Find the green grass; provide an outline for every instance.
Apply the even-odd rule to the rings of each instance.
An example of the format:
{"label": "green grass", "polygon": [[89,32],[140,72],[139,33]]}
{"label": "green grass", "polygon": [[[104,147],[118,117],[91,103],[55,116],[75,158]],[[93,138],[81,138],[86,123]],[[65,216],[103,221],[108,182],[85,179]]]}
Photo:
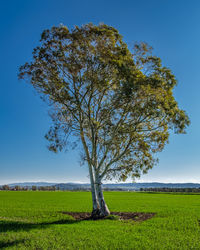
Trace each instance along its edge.
{"label": "green grass", "polygon": [[138,212],[155,212],[156,216],[149,220],[142,222],[134,222],[113,220],[85,221],[77,222],[71,217],[60,212],[65,211],[91,211],[91,194],[87,192],[12,192],[0,191],[0,249],[68,249],[149,249],[200,249],[200,227],[198,221],[200,218],[200,195],[149,193],[119,192],[105,192],[105,198],[111,211]]}

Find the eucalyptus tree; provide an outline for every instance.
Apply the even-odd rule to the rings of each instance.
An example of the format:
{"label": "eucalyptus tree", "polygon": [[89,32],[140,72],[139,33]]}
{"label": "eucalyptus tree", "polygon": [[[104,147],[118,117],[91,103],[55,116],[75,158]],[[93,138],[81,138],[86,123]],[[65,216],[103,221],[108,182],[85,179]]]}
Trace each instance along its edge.
{"label": "eucalyptus tree", "polygon": [[47,101],[51,108],[52,125],[45,138],[49,141],[49,150],[56,152],[63,150],[69,143],[72,138],[76,138],[80,140],[84,152],[83,159],[87,161],[91,185],[93,208],[92,216],[97,217],[105,216],[110,213],[103,196],[102,187],[102,180],[116,178],[124,181],[129,177],[136,178],[150,170],[157,161],[155,154],[163,149],[168,140],[170,129],[178,133],[184,133],[189,122],[189,118],[184,111],[180,109],[173,95],[173,89],[177,82],[170,69],[162,66],[160,58],[152,55],[152,48],[145,43],[134,44],[131,51],[116,29],[104,24],[94,25],[90,23],[80,27],[76,26],[71,30],[62,25],[44,31],[41,36],[40,45],[33,50],[33,57],[32,61],[21,66],[19,72],[19,79],[26,78],[33,86],[45,101]]}

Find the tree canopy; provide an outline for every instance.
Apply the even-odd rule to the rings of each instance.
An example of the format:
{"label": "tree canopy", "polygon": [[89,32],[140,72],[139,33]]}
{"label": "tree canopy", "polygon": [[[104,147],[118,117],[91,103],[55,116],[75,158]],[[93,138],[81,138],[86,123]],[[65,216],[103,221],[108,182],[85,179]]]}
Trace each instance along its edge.
{"label": "tree canopy", "polygon": [[129,176],[133,178],[138,177],[153,167],[157,161],[155,153],[162,151],[169,138],[169,131],[172,130],[176,133],[185,133],[185,129],[189,124],[189,119],[185,112],[179,108],[178,104],[173,95],[173,90],[177,83],[176,79],[171,70],[163,66],[160,58],[152,55],[152,48],[145,43],[135,43],[130,50],[122,37],[116,29],[104,24],[94,25],[90,23],[80,27],[76,26],[71,30],[62,25],[44,31],[41,36],[40,45],[33,50],[33,61],[20,67],[19,78],[27,78],[43,99],[49,103],[51,107],[52,126],[46,136],[49,143],[49,149],[55,152],[60,151],[67,146],[72,137],[81,139],[83,149],[83,159],[87,161],[90,175],[94,210],[100,209],[103,215],[102,209],[106,210],[101,188],[101,181],[105,178],[124,180]]}

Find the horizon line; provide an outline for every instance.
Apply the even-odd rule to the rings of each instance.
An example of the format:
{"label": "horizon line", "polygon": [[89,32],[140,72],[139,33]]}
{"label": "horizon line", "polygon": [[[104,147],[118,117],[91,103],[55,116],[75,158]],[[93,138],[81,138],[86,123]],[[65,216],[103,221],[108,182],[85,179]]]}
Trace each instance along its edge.
{"label": "horizon line", "polygon": [[[90,185],[90,182],[73,181],[63,182],[46,181],[24,181],[22,182],[18,181],[20,182],[15,181],[15,182],[3,184],[0,184],[1,185],[9,185],[18,184],[31,183],[35,184],[40,183],[47,183],[52,184],[50,183],[57,184],[67,184],[71,183],[76,184],[86,184]],[[150,183],[154,183],[171,184],[200,184],[200,182],[170,182],[154,181],[143,181],[139,182],[106,182],[101,184],[130,184],[128,183],[135,184]]]}

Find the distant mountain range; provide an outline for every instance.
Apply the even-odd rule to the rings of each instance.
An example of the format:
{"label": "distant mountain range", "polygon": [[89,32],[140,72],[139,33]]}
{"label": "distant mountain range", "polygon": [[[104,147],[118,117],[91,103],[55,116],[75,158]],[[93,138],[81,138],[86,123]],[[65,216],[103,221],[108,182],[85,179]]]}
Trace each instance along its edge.
{"label": "distant mountain range", "polygon": [[[103,189],[116,190],[125,190],[123,191],[130,190],[140,190],[140,188],[200,188],[200,183],[165,183],[153,182],[149,183],[145,182],[147,183],[119,183],[107,184],[103,184]],[[75,190],[79,189],[82,190],[86,190],[90,189],[90,184],[70,183],[58,183],[38,182],[26,182],[22,183],[17,183],[7,184],[11,187],[16,186],[27,187],[38,186],[36,187],[47,186],[55,186],[61,190]]]}

